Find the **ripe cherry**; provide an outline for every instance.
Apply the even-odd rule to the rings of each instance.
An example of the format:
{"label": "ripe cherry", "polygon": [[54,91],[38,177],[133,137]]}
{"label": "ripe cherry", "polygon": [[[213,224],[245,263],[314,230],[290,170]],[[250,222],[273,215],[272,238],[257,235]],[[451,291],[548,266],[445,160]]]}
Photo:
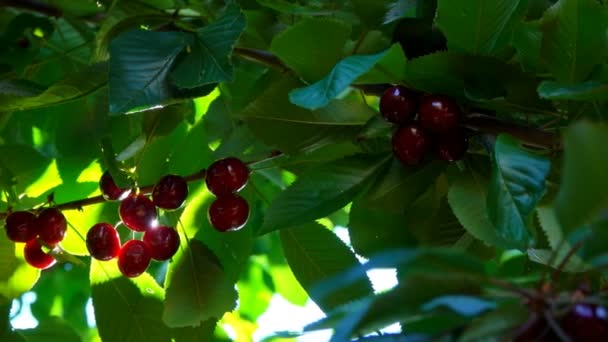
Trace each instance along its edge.
{"label": "ripe cherry", "polygon": [[115,200],[120,200],[125,198],[131,191],[130,189],[120,188],[116,185],[109,171],[105,171],[101,177],[99,182],[99,186],[103,196],[105,199],[110,201]]}
{"label": "ripe cherry", "polygon": [[528,320],[517,329],[514,335],[513,342],[544,342],[559,341],[559,339],[552,328],[547,322],[545,318],[537,314],[533,314]]}
{"label": "ripe cherry", "polygon": [[407,126],[403,126],[397,129],[393,135],[392,140],[393,154],[404,164],[412,166],[420,163],[424,157],[430,142],[428,135],[424,130],[416,125],[411,125]]}
{"label": "ripe cherry", "polygon": [[176,175],[167,175],[162,177],[154,187],[152,194],[152,201],[157,207],[168,210],[176,209],[182,206],[188,195],[188,184],[184,178]]}
{"label": "ripe cherry", "polygon": [[50,255],[46,253],[42,250],[42,246],[36,238],[27,242],[24,247],[24,256],[27,263],[36,268],[41,269],[46,269],[50,267],[56,263],[56,260]]}
{"label": "ripe cherry", "polygon": [[148,245],[152,258],[156,260],[162,261],[170,259],[177,252],[180,243],[179,234],[172,228],[165,226],[157,226],[159,227],[154,227],[147,230],[143,237],[143,241]]}
{"label": "ripe cherry", "polygon": [[608,341],[608,313],[606,308],[598,305],[586,303],[579,303],[574,305],[570,311],[562,318],[562,327],[565,333],[570,337],[572,341]]}
{"label": "ripe cherry", "polygon": [[456,132],[439,137],[435,145],[435,150],[436,154],[439,159],[451,162],[455,161],[460,160],[464,157],[468,148],[468,139],[464,133],[458,130]]}
{"label": "ripe cherry", "polygon": [[55,208],[47,208],[40,212],[36,220],[36,224],[38,228],[39,237],[42,242],[48,245],[53,245],[62,241],[65,235],[67,228],[67,221],[61,211]]}
{"label": "ripe cherry", "polygon": [[108,223],[98,223],[90,228],[87,234],[86,241],[87,248],[91,256],[96,259],[104,261],[110,260],[117,256],[121,247],[119,235],[114,227]]}
{"label": "ripe cherry", "polygon": [[133,194],[122,200],[119,209],[119,215],[124,224],[129,228],[135,231],[142,232],[155,225],[157,217],[156,208],[150,199],[146,196],[142,194],[137,195]]}
{"label": "ripe cherry", "polygon": [[445,133],[456,130],[459,124],[460,114],[460,109],[457,103],[448,97],[440,95],[427,95],[421,99],[419,110],[419,119],[422,126],[429,131],[435,133]]}
{"label": "ripe cherry", "polygon": [[417,97],[415,93],[408,89],[402,86],[393,86],[384,92],[380,99],[379,106],[380,112],[387,121],[398,124],[404,124],[411,120],[415,115],[418,108]]}
{"label": "ripe cherry", "polygon": [[206,177],[206,183],[209,190],[210,191],[217,196],[224,194],[235,193],[244,187],[248,180],[249,175],[249,171],[246,165],[239,159],[233,157],[229,157],[217,161],[211,164],[207,170]]}
{"label": "ripe cherry", "polygon": [[129,240],[121,248],[118,255],[118,265],[119,269],[124,276],[131,277],[136,277],[145,272],[151,261],[151,254],[147,245],[143,241],[137,240]]}
{"label": "ripe cherry", "polygon": [[18,242],[27,242],[36,238],[38,234],[38,227],[35,223],[36,217],[33,213],[26,211],[16,211],[8,215],[5,222],[5,227],[7,236],[11,241]]}
{"label": "ripe cherry", "polygon": [[219,196],[209,207],[208,215],[211,223],[217,230],[222,232],[229,231],[234,231],[243,227],[247,221],[249,213],[249,207],[247,201],[238,195],[229,194],[227,195]]}

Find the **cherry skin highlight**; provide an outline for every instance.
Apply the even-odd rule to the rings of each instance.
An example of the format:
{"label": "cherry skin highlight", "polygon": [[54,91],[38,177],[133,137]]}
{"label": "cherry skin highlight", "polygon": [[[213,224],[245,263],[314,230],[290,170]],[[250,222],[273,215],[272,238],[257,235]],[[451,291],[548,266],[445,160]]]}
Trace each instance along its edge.
{"label": "cherry skin highlight", "polygon": [[121,247],[119,235],[116,230],[111,224],[103,222],[104,223],[98,223],[89,229],[86,239],[86,245],[89,252],[92,257],[98,260],[105,261],[110,260],[117,256]]}
{"label": "cherry skin highlight", "polygon": [[561,324],[564,331],[573,341],[588,341],[592,342],[597,341],[608,341],[608,311],[602,306],[586,303],[579,303],[574,305],[570,311],[563,317]]}
{"label": "cherry skin highlight", "polygon": [[5,221],[5,226],[7,237],[14,242],[27,242],[36,238],[38,234],[38,227],[36,224],[36,217],[33,213],[26,211],[15,211],[8,215]]}
{"label": "cherry skin highlight", "polygon": [[465,155],[468,148],[468,139],[464,133],[460,131],[457,131],[454,133],[439,137],[435,145],[435,151],[438,159],[444,160],[450,162],[461,160]]}
{"label": "cherry skin highlight", "polygon": [[380,99],[379,106],[380,112],[387,121],[398,124],[404,124],[414,118],[418,108],[417,97],[415,93],[408,89],[402,86],[393,86],[384,92]]}
{"label": "cherry skin highlight", "polygon": [[247,183],[249,175],[249,171],[246,165],[239,159],[233,157],[229,157],[217,161],[211,164],[207,170],[206,175],[206,183],[209,191],[218,196],[225,194],[234,193],[242,189]]}
{"label": "cherry skin highlight", "polygon": [[167,260],[174,256],[179,247],[180,241],[179,235],[176,230],[166,226],[157,226],[159,227],[154,227],[147,230],[143,237],[143,241],[148,245],[152,258],[159,261]]}
{"label": "cherry skin highlight", "polygon": [[229,194],[227,195],[220,196],[209,206],[208,217],[213,227],[217,230],[222,232],[239,230],[244,226],[247,221],[249,213],[249,207],[247,201],[238,195]]}
{"label": "cherry skin highlight", "polygon": [[427,95],[421,99],[419,110],[419,120],[422,127],[433,133],[441,134],[456,130],[459,125],[460,113],[460,109],[457,103],[448,97],[441,95]]}
{"label": "cherry skin highlight", "polygon": [[132,278],[140,275],[145,272],[151,261],[151,254],[147,245],[143,241],[137,240],[128,240],[122,247],[118,255],[118,266],[120,271],[124,276]]}
{"label": "cherry skin highlight", "polygon": [[40,212],[36,220],[36,225],[38,225],[39,239],[47,245],[53,245],[62,241],[65,236],[67,228],[67,221],[61,211],[55,208],[47,208]]}
{"label": "cherry skin highlight", "polygon": [[142,194],[136,195],[132,194],[122,201],[119,208],[119,215],[124,224],[129,228],[135,231],[142,232],[155,225],[157,217],[156,208],[150,199],[146,196]]}
{"label": "cherry skin highlight", "polygon": [[54,265],[56,261],[52,256],[46,253],[42,250],[42,246],[38,240],[34,239],[27,242],[24,247],[24,256],[27,263],[32,266],[39,269],[46,269]]}
{"label": "cherry skin highlight", "polygon": [[392,144],[393,152],[397,159],[406,165],[411,166],[417,165],[423,160],[430,143],[430,139],[425,131],[417,125],[411,125],[407,126],[403,126],[397,129],[393,135],[392,140]]}
{"label": "cherry skin highlight", "polygon": [[99,186],[101,191],[104,198],[109,201],[120,200],[124,199],[131,191],[131,189],[119,188],[115,183],[112,177],[109,172],[110,171],[105,171],[101,177],[99,182]]}
{"label": "cherry skin highlight", "polygon": [[167,175],[162,177],[154,187],[152,194],[152,202],[158,207],[167,210],[177,209],[182,206],[188,195],[188,184],[184,178],[176,175]]}

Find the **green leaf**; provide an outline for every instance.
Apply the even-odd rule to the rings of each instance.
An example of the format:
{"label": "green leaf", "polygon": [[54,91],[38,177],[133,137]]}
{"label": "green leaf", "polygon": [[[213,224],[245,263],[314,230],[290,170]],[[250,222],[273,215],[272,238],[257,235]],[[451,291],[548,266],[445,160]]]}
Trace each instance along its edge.
{"label": "green leaf", "polygon": [[608,54],[608,38],[605,33],[608,28],[608,11],[605,6],[594,0],[560,0],[546,11],[542,19],[541,28],[543,32],[543,37],[541,49],[541,56],[557,81],[570,82],[579,82],[584,80],[595,66],[605,61]]}
{"label": "green leaf", "polygon": [[512,42],[513,47],[516,49],[518,58],[523,70],[526,71],[537,71],[542,70],[541,52],[542,36],[542,32],[538,20],[533,22],[528,22],[520,23],[515,29],[513,33]]}
{"label": "green leaf", "polygon": [[110,114],[120,114],[139,107],[150,107],[167,102],[171,98],[172,93],[167,80],[167,76],[176,58],[186,45],[188,36],[179,32],[158,32],[139,30],[133,30],[121,34],[110,43],[110,63],[109,90]]}
{"label": "green leaf", "polygon": [[[572,248],[572,244],[565,240],[562,228],[557,219],[555,208],[548,206],[539,206],[536,210],[541,229],[543,230],[553,254],[551,255],[554,268],[566,258],[571,258],[570,264],[586,267],[584,262],[579,255],[570,255]],[[583,245],[585,250],[587,246],[586,246]]]}
{"label": "green leaf", "polygon": [[417,0],[398,0],[393,2],[388,6],[388,10],[385,15],[383,24],[389,24],[402,18],[407,17],[415,17],[417,8],[419,6]]}
{"label": "green leaf", "polygon": [[289,93],[289,98],[292,103],[307,109],[314,110],[325,106],[333,99],[345,90],[352,82],[372,68],[381,58],[385,56],[388,50],[372,55],[355,55],[347,57],[336,64],[336,65],[326,77],[319,81],[306,87],[293,90]]}
{"label": "green leaf", "polygon": [[282,32],[273,39],[270,50],[281,59],[288,67],[292,69],[303,79],[308,82],[318,81],[327,75],[337,62],[341,59],[344,45],[349,37],[350,33],[350,27],[342,22],[334,20],[312,18],[314,19],[304,19]]}
{"label": "green leaf", "polygon": [[245,18],[236,4],[230,4],[224,14],[214,22],[197,30],[196,37],[189,50],[184,51],[183,58],[177,62],[171,74],[172,81],[178,88],[193,88],[212,83],[228,81],[232,79],[232,65],[230,60],[232,49],[245,27]]}
{"label": "green leaf", "polygon": [[164,291],[149,274],[145,273],[136,278],[128,278],[123,276],[118,269],[116,259],[106,262],[92,260],[90,270],[91,290],[97,326],[102,340],[115,341],[153,341],[166,342],[170,341],[170,331],[161,319],[164,296]]}
{"label": "green leaf", "polygon": [[476,297],[470,296],[452,295],[450,296],[443,296],[435,298],[423,305],[422,309],[426,311],[434,310],[441,307],[446,307],[455,312],[463,316],[477,316],[486,311],[491,310],[496,308],[496,303],[492,302]]}
{"label": "green leaf", "polygon": [[166,290],[165,309],[163,315],[163,321],[169,326],[174,328],[178,327],[195,326],[211,318],[220,319],[225,312],[232,310],[236,304],[237,294],[232,283],[226,275],[220,262],[212,251],[200,241],[191,238],[189,245],[182,242],[182,247],[172,259],[167,275],[165,285]]}
{"label": "green leaf", "polygon": [[521,149],[517,140],[506,135],[500,135],[496,142],[494,153],[495,164],[493,169],[487,196],[488,216],[501,236],[520,248],[525,248],[529,243],[529,223],[532,213],[545,190],[545,181],[550,169],[550,162],[544,158]]}
{"label": "green leaf", "polygon": [[584,122],[580,122],[573,125],[566,131],[564,144],[565,154],[562,170],[561,186],[554,204],[558,219],[566,233],[584,224],[592,222],[600,212],[608,207],[608,192],[604,191],[608,188],[608,136],[608,126]]}
{"label": "green leaf", "polygon": [[397,83],[400,83],[405,78],[406,66],[407,60],[402,48],[399,44],[393,44],[379,61],[367,72],[356,79],[354,83],[365,84]]}
{"label": "green leaf", "polygon": [[608,84],[604,82],[593,80],[583,82],[574,84],[564,82],[544,81],[539,84],[538,91],[540,97],[552,100],[568,100],[585,101],[608,100]]}
{"label": "green leaf", "polygon": [[32,288],[37,281],[40,275],[40,270],[34,268],[25,262],[23,255],[23,244],[18,245],[8,239],[5,233],[1,233],[0,238],[0,305],[8,303],[13,299],[17,298]]}
{"label": "green leaf", "polygon": [[53,317],[40,321],[37,327],[32,329],[14,330],[27,341],[47,341],[78,342],[82,341],[80,337],[69,324],[60,318],[56,317]]}
{"label": "green leaf", "polygon": [[520,301],[514,300],[500,305],[496,310],[488,312],[474,320],[465,330],[461,337],[461,341],[472,342],[491,339],[492,340],[498,336],[505,336],[513,333],[513,329],[523,322],[529,314],[527,307],[521,305]]}
{"label": "green leaf", "polygon": [[501,53],[508,45],[515,25],[523,18],[527,9],[527,1],[521,0],[467,0],[461,1],[439,0],[438,5],[436,23],[447,38],[449,50],[479,55],[495,55]]}
{"label": "green leaf", "polygon": [[385,16],[387,12],[389,6],[392,1],[390,0],[351,0],[353,7],[353,11],[361,20],[365,26],[370,27],[375,27],[382,23]]}
{"label": "green leaf", "polygon": [[321,165],[310,170],[297,179],[294,183],[274,199],[266,213],[263,227],[259,233],[267,233],[274,230],[302,224],[328,215],[349,203],[365,186],[375,173],[379,171],[386,163],[387,157],[366,157],[362,155],[356,155]]}
{"label": "green leaf", "polygon": [[514,244],[506,240],[499,235],[495,227],[489,218],[486,203],[486,190],[488,186],[488,179],[474,171],[470,170],[459,174],[450,186],[447,198],[454,214],[462,225],[472,236],[488,245],[506,248],[513,248]]}
{"label": "green leaf", "polygon": [[268,145],[290,154],[305,150],[314,150],[330,144],[352,139],[369,118],[378,114],[360,101],[342,100],[334,100],[327,106],[316,111],[310,111],[294,105],[288,101],[288,91],[302,84],[292,78],[281,75],[281,79],[268,87],[262,94],[239,113],[239,118],[244,119],[250,130],[261,140]]}
{"label": "green leaf", "polygon": [[324,298],[317,297],[309,291],[313,285],[336,274],[359,264],[353,252],[333,233],[317,223],[309,223],[304,225],[281,230],[280,234],[284,253],[287,261],[301,285],[305,288],[313,300],[325,311],[346,303],[373,293],[370,280],[360,280]]}
{"label": "green leaf", "polygon": [[39,108],[54,105],[58,105],[84,97],[92,93],[106,85],[107,79],[107,64],[95,64],[67,77],[55,84],[36,96],[18,96],[4,93],[0,94],[0,111],[8,112]]}

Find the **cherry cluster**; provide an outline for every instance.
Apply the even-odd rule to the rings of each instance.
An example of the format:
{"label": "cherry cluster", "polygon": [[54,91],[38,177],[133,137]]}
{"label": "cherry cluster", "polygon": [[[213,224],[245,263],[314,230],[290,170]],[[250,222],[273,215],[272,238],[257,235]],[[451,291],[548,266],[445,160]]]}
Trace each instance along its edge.
{"label": "cherry cluster", "polygon": [[133,238],[127,241],[121,246],[120,238],[115,226],[106,222],[97,223],[90,228],[86,237],[86,244],[91,257],[103,261],[107,261],[117,257],[119,270],[127,277],[135,277],[145,272],[152,259],[159,261],[169,260],[178,250],[180,243],[179,235],[174,228],[158,224],[157,208],[168,211],[180,208],[188,196],[188,183],[183,177],[175,175],[165,175],[155,184],[150,197],[142,193],[138,193],[128,188],[120,188],[116,184],[107,170],[100,179],[100,188],[105,199],[109,201],[120,200],[119,213],[120,219],[125,226],[135,232],[144,233],[141,240]]}
{"label": "cherry cluster", "polygon": [[26,262],[35,267],[41,269],[45,269],[50,267],[56,263],[55,258],[51,255],[43,250],[43,246],[49,249],[53,249],[56,245],[64,239],[67,228],[67,222],[60,210],[51,207],[43,209],[37,213],[29,211],[16,211],[12,212],[6,217],[5,226],[7,237],[12,241],[21,243],[25,243],[24,248],[24,255]]}
{"label": "cherry cluster", "polygon": [[467,137],[460,127],[461,111],[459,105],[454,101],[446,96],[434,94],[428,94],[421,96],[417,93],[403,86],[393,86],[385,91],[381,97],[379,106],[382,116],[388,121],[398,126],[392,137],[393,154],[402,162],[407,165],[412,166],[419,164],[424,158],[428,151],[434,150],[435,156],[439,159],[452,162],[463,158],[468,148],[468,141]]}
{"label": "cherry cluster", "polygon": [[246,224],[249,214],[249,205],[245,199],[236,194],[246,185],[249,177],[249,168],[240,160],[233,157],[229,157],[217,161],[210,165],[206,174],[206,183],[208,190],[216,196],[216,198],[209,208],[208,214],[209,220],[215,229],[222,232],[239,230]]}

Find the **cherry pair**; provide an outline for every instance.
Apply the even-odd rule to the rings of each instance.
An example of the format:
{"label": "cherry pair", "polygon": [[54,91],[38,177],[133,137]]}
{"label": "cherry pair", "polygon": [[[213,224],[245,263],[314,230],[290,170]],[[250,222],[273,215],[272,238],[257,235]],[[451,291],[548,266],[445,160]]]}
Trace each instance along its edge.
{"label": "cherry pair", "polygon": [[239,159],[233,157],[229,157],[217,161],[211,164],[207,170],[206,175],[206,184],[209,191],[218,197],[212,203],[209,208],[208,215],[210,222],[215,229],[222,232],[239,230],[246,224],[249,214],[249,206],[246,200],[236,194],[239,191],[246,185],[249,177],[249,170],[245,164]]}
{"label": "cherry pair", "polygon": [[449,161],[455,161],[463,158],[468,148],[468,139],[459,127],[461,112],[457,103],[448,97],[434,94],[428,94],[421,97],[413,91],[403,86],[393,86],[385,91],[380,100],[380,112],[386,120],[399,126],[393,135],[392,142],[394,155],[406,165],[417,165],[423,160],[428,150],[433,148],[438,159]]}
{"label": "cherry pair", "polygon": [[5,227],[7,236],[12,242],[25,242],[24,251],[24,256],[26,261],[32,266],[41,269],[45,269],[50,267],[56,262],[53,257],[42,250],[43,245],[51,248],[64,239],[67,228],[67,222],[61,211],[55,208],[46,208],[41,211],[37,215],[29,211],[16,211],[9,214],[5,221]]}

